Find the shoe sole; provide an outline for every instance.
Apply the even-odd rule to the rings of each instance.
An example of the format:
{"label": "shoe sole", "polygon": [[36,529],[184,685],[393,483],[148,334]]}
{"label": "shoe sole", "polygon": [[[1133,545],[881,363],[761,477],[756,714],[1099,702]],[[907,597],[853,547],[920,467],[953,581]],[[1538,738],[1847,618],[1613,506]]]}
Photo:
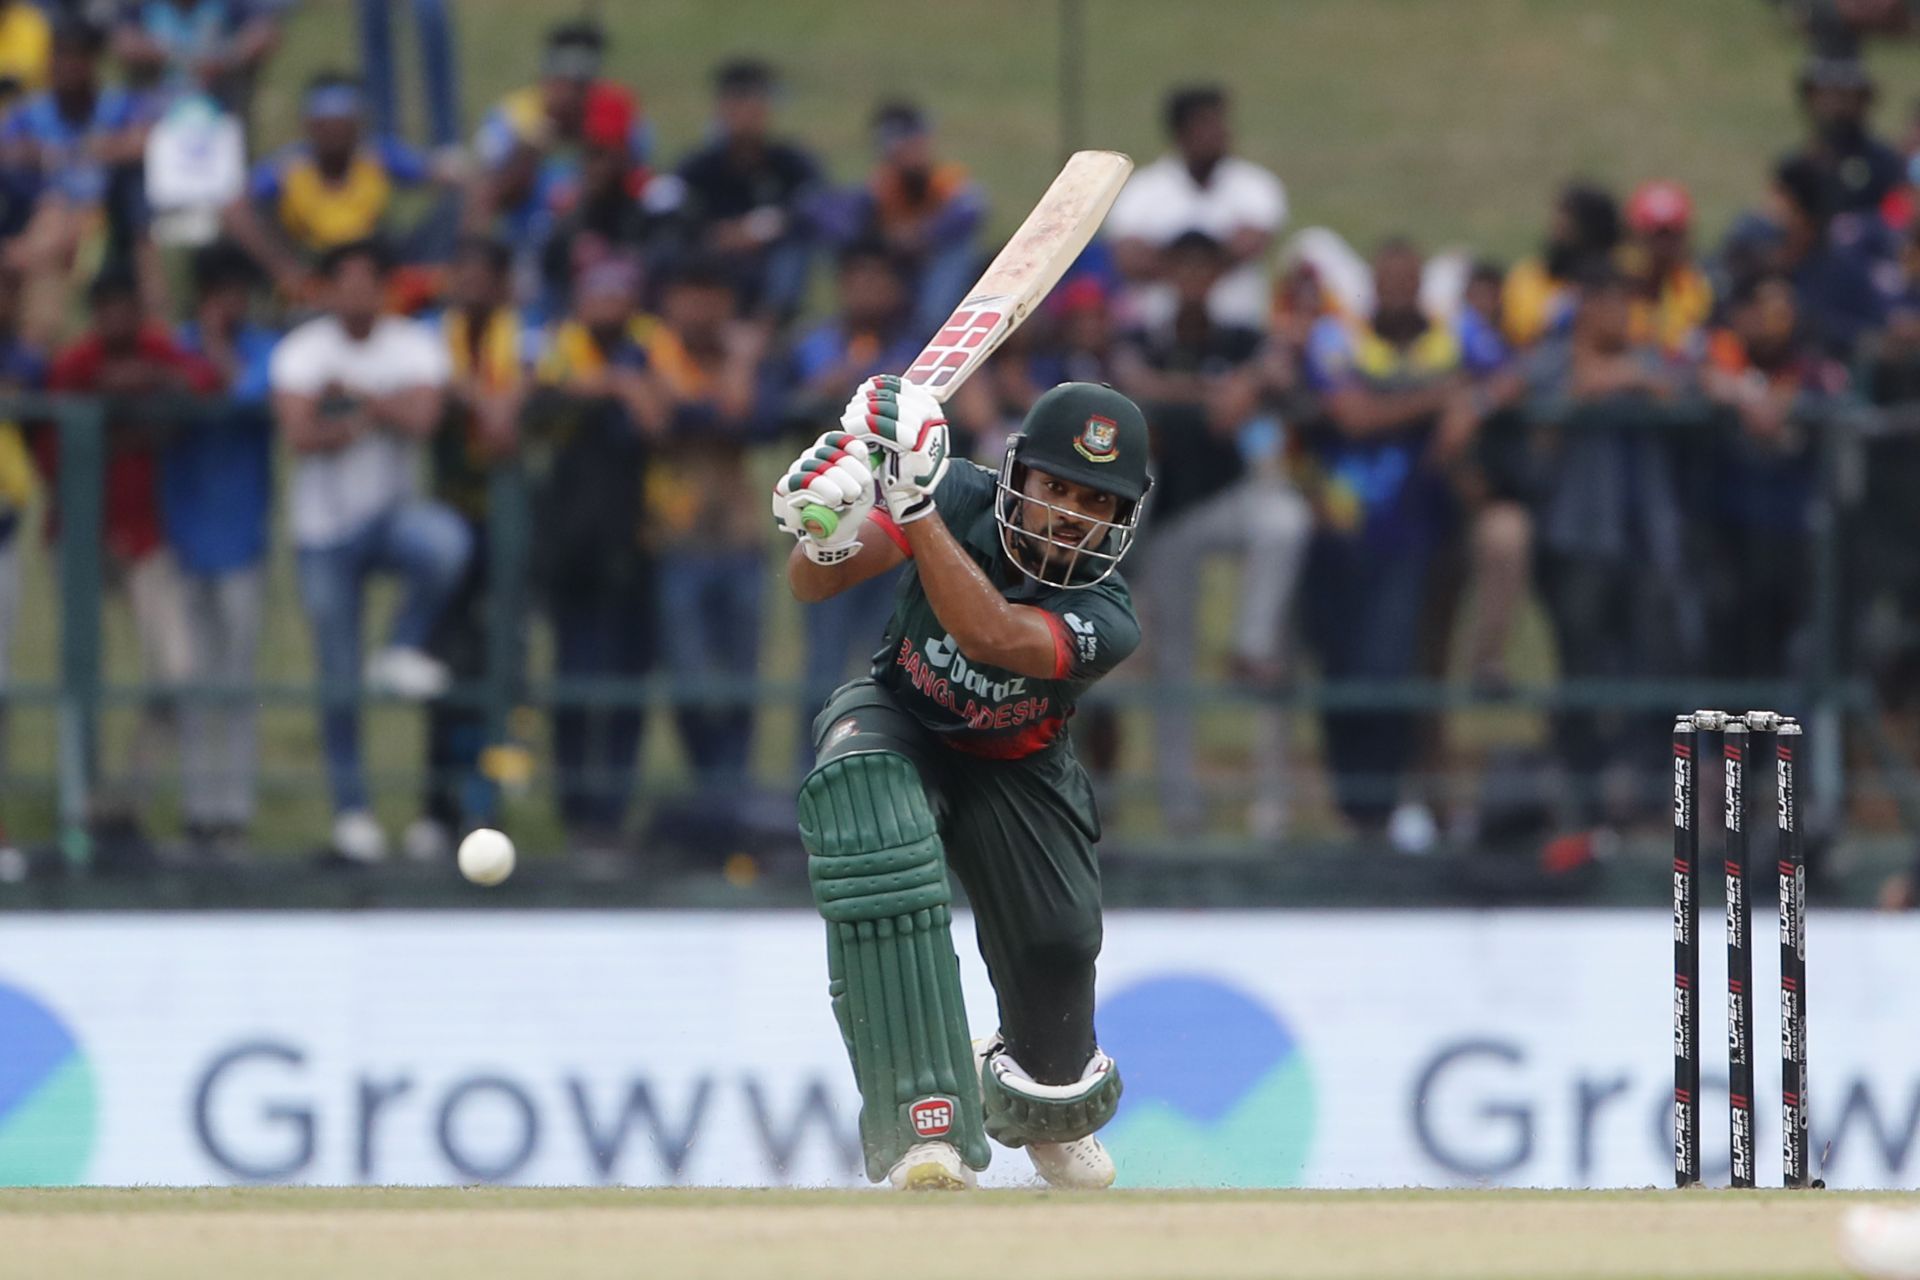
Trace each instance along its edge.
{"label": "shoe sole", "polygon": [[1065,1179],[1055,1180],[1037,1169],[1035,1170],[1041,1180],[1049,1189],[1067,1191],[1104,1191],[1112,1188],[1115,1180],[1111,1178],[1103,1182],[1074,1181]]}
{"label": "shoe sole", "polygon": [[943,1192],[964,1191],[969,1189],[966,1181],[939,1163],[928,1162],[912,1166],[906,1171],[899,1189],[912,1192]]}

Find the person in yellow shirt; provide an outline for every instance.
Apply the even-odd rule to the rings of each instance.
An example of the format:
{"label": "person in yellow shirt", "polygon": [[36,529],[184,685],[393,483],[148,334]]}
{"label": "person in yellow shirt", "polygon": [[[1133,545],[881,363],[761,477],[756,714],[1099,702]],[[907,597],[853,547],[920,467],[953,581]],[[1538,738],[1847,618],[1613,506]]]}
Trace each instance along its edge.
{"label": "person in yellow shirt", "polygon": [[[630,262],[610,257],[583,270],[569,289],[573,311],[554,333],[539,367],[540,389],[529,400],[524,439],[530,472],[536,477],[534,556],[554,637],[554,670],[562,680],[638,680],[653,668],[657,644],[654,559],[646,533],[652,515],[641,498],[650,444],[664,428],[664,405],[654,383],[644,345],[656,321],[637,310],[638,272]],[[645,721],[645,709],[631,701],[561,701],[551,711],[557,807],[581,875],[623,875],[628,854],[621,832],[631,800]]]}
{"label": "person in yellow shirt", "polygon": [[47,87],[51,46],[51,29],[45,13],[29,0],[0,0],[0,84],[12,86],[3,99],[8,102],[22,94],[36,92]]}
{"label": "person in yellow shirt", "polygon": [[[693,256],[675,265],[660,287],[660,322],[647,341],[647,362],[668,405],[665,429],[652,451],[645,485],[647,520],[658,560],[662,652],[671,673],[681,680],[750,679],[757,668],[766,551],[764,519],[751,513],[756,487],[747,472],[746,451],[764,422],[760,397],[765,335],[763,328],[739,318],[739,300],[724,262]],[[746,780],[753,716],[752,704],[743,701],[683,706],[677,716],[681,737],[705,793],[738,797]]]}
{"label": "person in yellow shirt", "polygon": [[1562,189],[1553,206],[1547,243],[1540,255],[1522,260],[1509,271],[1502,293],[1501,307],[1508,343],[1516,348],[1527,347],[1550,334],[1567,332],[1579,298],[1574,283],[1583,272],[1606,263],[1620,243],[1620,217],[1615,199],[1602,189],[1575,182]]}
{"label": "person in yellow shirt", "polygon": [[227,230],[289,296],[300,297],[309,288],[309,263],[332,249],[376,237],[384,231],[398,191],[436,181],[451,184],[458,178],[450,166],[434,167],[426,157],[395,138],[366,136],[364,92],[356,78],[328,71],[311,80],[303,107],[305,139],[271,156],[256,168],[248,193],[229,207],[224,216]]}
{"label": "person in yellow shirt", "polygon": [[1713,309],[1714,293],[1708,277],[1691,259],[1690,229],[1693,210],[1689,193],[1677,182],[1655,180],[1642,183],[1629,198],[1626,217],[1631,236],[1620,252],[1622,270],[1636,285],[1631,322],[1635,343],[1653,343],[1669,354],[1678,354],[1694,348]]}

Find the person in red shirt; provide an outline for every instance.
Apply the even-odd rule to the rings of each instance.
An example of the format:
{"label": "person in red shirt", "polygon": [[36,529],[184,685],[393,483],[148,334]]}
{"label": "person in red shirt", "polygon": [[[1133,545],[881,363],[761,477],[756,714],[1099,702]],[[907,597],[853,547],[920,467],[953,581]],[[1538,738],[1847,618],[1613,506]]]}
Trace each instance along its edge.
{"label": "person in red shirt", "polygon": [[[164,418],[145,409],[164,397],[211,393],[219,388],[221,377],[211,364],[184,352],[162,326],[148,322],[134,273],[110,266],[92,283],[88,294],[91,328],[52,361],[47,384],[51,392],[111,398],[106,428],[102,534],[106,584],[124,596],[133,616],[144,681],[162,687],[185,680],[193,668],[179,573],[164,540],[158,483],[158,446],[166,428]],[[173,718],[170,699],[160,695],[146,705],[130,750],[125,805],[138,806]],[[40,442],[43,473],[53,477],[60,463],[58,432],[45,432]],[[49,509],[50,534],[58,513]]]}

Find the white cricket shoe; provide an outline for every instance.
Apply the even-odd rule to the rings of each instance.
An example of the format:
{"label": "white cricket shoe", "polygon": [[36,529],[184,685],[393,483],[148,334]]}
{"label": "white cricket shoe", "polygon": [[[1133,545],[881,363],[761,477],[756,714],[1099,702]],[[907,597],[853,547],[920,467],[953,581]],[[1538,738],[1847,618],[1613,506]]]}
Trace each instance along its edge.
{"label": "white cricket shoe", "polygon": [[1066,1190],[1106,1190],[1115,1183],[1116,1167],[1110,1155],[1096,1136],[1090,1136],[1064,1143],[1028,1143],[1026,1150],[1034,1169],[1050,1187]]}
{"label": "white cricket shoe", "polygon": [[1875,1280],[1920,1280],[1920,1211],[1897,1208],[1882,1204],[1863,1204],[1850,1207],[1841,1220],[1838,1244],[1842,1260],[1854,1273]]}
{"label": "white cricket shoe", "polygon": [[409,700],[424,701],[444,696],[452,684],[451,670],[442,662],[420,649],[401,646],[391,646],[375,654],[366,665],[365,682],[373,690]]}
{"label": "white cricket shoe", "polygon": [[332,849],[340,857],[352,862],[365,864],[379,862],[387,856],[387,839],[384,831],[371,813],[363,808],[341,812],[335,818],[332,830]]}
{"label": "white cricket shoe", "polygon": [[965,1164],[957,1150],[948,1143],[934,1141],[912,1146],[893,1167],[889,1174],[889,1182],[893,1189],[911,1191],[961,1191],[973,1189],[977,1183],[974,1171]]}

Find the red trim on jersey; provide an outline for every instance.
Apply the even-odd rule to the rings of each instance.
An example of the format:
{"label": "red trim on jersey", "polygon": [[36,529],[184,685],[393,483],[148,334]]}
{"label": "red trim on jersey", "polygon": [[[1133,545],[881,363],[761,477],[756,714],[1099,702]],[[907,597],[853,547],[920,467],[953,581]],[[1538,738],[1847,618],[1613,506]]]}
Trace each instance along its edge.
{"label": "red trim on jersey", "polygon": [[882,531],[909,559],[913,559],[913,551],[904,533],[896,522],[887,514],[876,509],[869,513],[868,520]]}
{"label": "red trim on jersey", "polygon": [[1042,613],[1053,633],[1055,656],[1055,668],[1050,678],[1057,680],[1066,678],[1071,670],[1073,647],[1072,638],[1063,619],[1047,610],[1041,609]]}
{"label": "red trim on jersey", "polygon": [[943,736],[942,740],[952,749],[971,756],[993,759],[1017,759],[1032,755],[1050,745],[1060,734],[1066,720],[1065,716],[1054,716],[1030,723],[1016,733],[1002,737],[972,740],[956,735]]}

